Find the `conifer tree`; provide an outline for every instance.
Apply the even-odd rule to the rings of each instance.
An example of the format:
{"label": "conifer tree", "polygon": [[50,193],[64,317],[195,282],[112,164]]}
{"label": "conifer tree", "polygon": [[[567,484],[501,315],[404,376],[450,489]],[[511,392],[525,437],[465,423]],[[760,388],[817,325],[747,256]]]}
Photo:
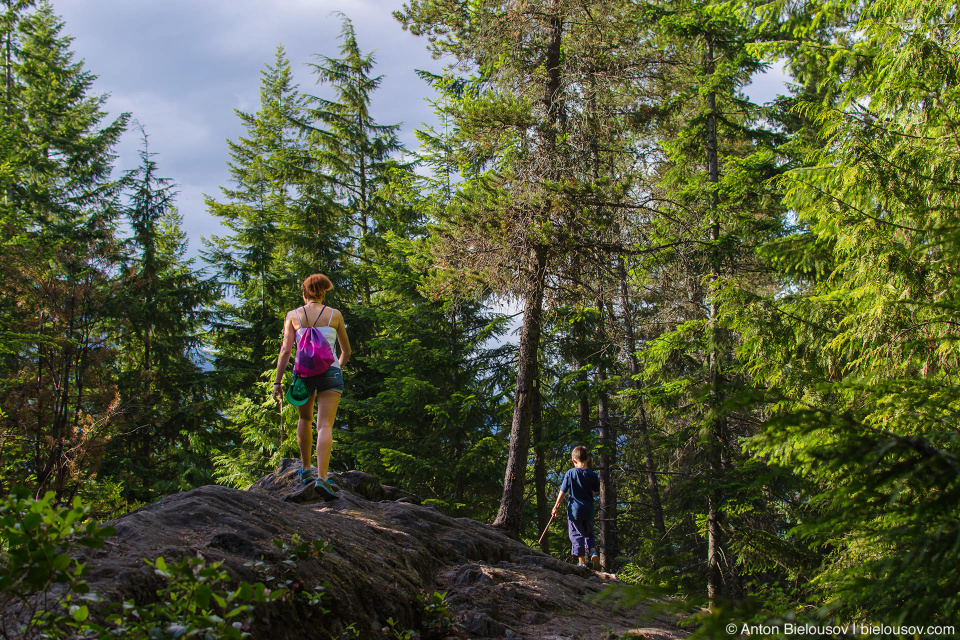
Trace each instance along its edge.
{"label": "conifer tree", "polygon": [[[312,64],[318,83],[331,86],[335,92],[333,100],[314,97],[308,113],[310,149],[316,168],[315,179],[325,182],[340,218],[345,252],[348,259],[344,265],[354,297],[369,307],[372,295],[373,264],[382,245],[379,240],[391,227],[389,210],[383,195],[390,180],[391,169],[398,166],[397,157],[402,150],[397,134],[400,125],[381,125],[370,114],[371,97],[382,82],[382,76],[371,76],[376,61],[373,54],[364,54],[360,49],[352,23],[346,16],[341,15],[342,25],[340,36],[340,58],[318,55],[319,62]],[[338,292],[341,297],[348,292]]]}
{"label": "conifer tree", "polygon": [[211,479],[210,448],[219,423],[207,385],[206,360],[202,339],[207,310],[215,299],[216,288],[195,270],[193,259],[185,259],[186,237],[180,227],[181,217],[175,206],[176,189],[168,179],[157,176],[158,169],[144,132],[140,167],[126,178],[132,192],[124,214],[131,230],[119,293],[111,304],[111,316],[123,319],[116,329],[118,342],[118,388],[121,399],[121,434],[111,439],[102,473],[123,484],[127,500],[145,502],[163,495],[208,483]]}
{"label": "conifer tree", "polygon": [[739,597],[739,565],[733,554],[735,524],[727,521],[728,506],[740,500],[734,471],[741,457],[736,442],[751,421],[733,399],[744,381],[736,376],[732,353],[738,337],[722,325],[719,293],[722,282],[752,290],[765,285],[750,248],[778,232],[781,210],[764,182],[777,174],[772,134],[761,125],[759,109],[743,95],[742,89],[763,66],[748,48],[758,36],[756,26],[728,5],[684,1],[646,4],[641,10],[649,29],[647,42],[660,50],[665,71],[659,75],[661,103],[651,109],[660,121],[655,135],[664,161],[656,163],[657,216],[649,222],[647,233],[659,243],[674,248],[653,257],[640,268],[646,279],[655,282],[653,304],[665,303],[659,320],[672,329],[652,336],[646,354],[648,375],[661,384],[661,408],[679,422],[677,447],[689,453],[693,465],[704,470],[689,488],[705,503],[706,570],[707,594],[710,600]]}
{"label": "conifer tree", "polygon": [[902,624],[914,620],[949,622],[955,614],[960,560],[956,547],[960,489],[956,425],[956,280],[951,260],[957,240],[957,70],[960,61],[953,3],[890,0],[876,3],[813,4],[807,13],[772,4],[765,15],[785,33],[770,52],[786,56],[797,79],[794,103],[808,129],[793,138],[800,165],[784,176],[786,203],[798,216],[794,232],[764,252],[785,282],[778,296],[752,297],[740,320],[746,364],[766,389],[771,418],[750,446],[798,479],[806,505],[794,531],[796,548],[815,552],[820,564],[806,568],[812,587],[808,596],[842,619]]}
{"label": "conifer tree", "polygon": [[451,136],[463,177],[454,206],[450,207],[440,234],[444,266],[471,286],[522,300],[523,309],[509,456],[500,508],[495,524],[516,535],[519,531],[531,429],[537,411],[539,358],[544,309],[553,304],[552,295],[561,288],[563,268],[573,255],[596,251],[595,234],[609,224],[608,213],[588,203],[601,185],[577,174],[578,161],[586,155],[592,141],[583,96],[588,93],[590,78],[616,84],[624,76],[600,71],[612,69],[613,60],[604,60],[607,66],[595,69],[572,53],[588,38],[620,37],[621,30],[629,30],[619,3],[546,0],[535,2],[479,2],[466,7],[450,0],[413,1],[396,14],[407,29],[428,37],[435,53],[451,55],[470,78],[462,99],[451,103],[450,112],[457,125]]}
{"label": "conifer tree", "polygon": [[311,97],[304,124],[315,186],[322,193],[336,228],[330,228],[329,242],[337,244],[327,263],[314,265],[329,276],[336,287],[327,295],[328,304],[343,309],[354,354],[346,377],[350,390],[344,394],[338,414],[344,433],[341,463],[352,466],[379,458],[379,454],[359,451],[370,444],[375,452],[384,442],[384,426],[373,421],[375,413],[364,408],[385,389],[377,358],[384,355],[374,343],[397,321],[398,300],[415,303],[404,289],[410,286],[401,263],[408,250],[390,246],[390,237],[402,242],[413,237],[421,220],[404,199],[391,197],[393,191],[405,192],[411,168],[400,159],[405,153],[397,137],[398,124],[380,125],[371,114],[372,99],[383,78],[372,73],[376,62],[374,55],[362,52],[351,20],[341,13],[340,57],[317,55],[317,62],[310,65],[319,84],[334,90],[333,98]]}
{"label": "conifer tree", "polygon": [[276,351],[283,320],[282,311],[296,304],[299,279],[288,263],[289,239],[285,230],[290,218],[298,218],[303,225],[308,213],[302,212],[304,175],[303,137],[297,122],[303,117],[305,100],[293,83],[292,74],[284,49],[279,46],[273,63],[262,71],[259,110],[253,114],[235,110],[246,131],[246,136],[227,143],[231,159],[229,163],[234,188],[221,187],[224,202],[207,197],[207,206],[232,233],[227,236],[214,236],[207,241],[206,257],[219,271],[226,295],[218,305],[213,330],[216,367],[220,381],[232,392],[250,393]]}
{"label": "conifer tree", "polygon": [[377,272],[378,335],[369,342],[369,353],[362,354],[381,383],[376,397],[358,398],[356,406],[371,417],[370,423],[377,426],[366,435],[357,434],[356,441],[369,440],[367,460],[388,479],[434,501],[448,512],[489,519],[500,490],[506,444],[502,427],[509,379],[504,373],[513,349],[501,341],[508,322],[502,315],[489,312],[478,302],[452,294],[443,281],[431,278],[430,228],[450,206],[455,169],[449,145],[436,128],[448,129],[447,115],[441,106],[445,93],[457,94],[457,87],[444,87],[444,78],[423,73],[423,77],[441,90],[435,106],[441,125],[416,131],[421,144],[420,166],[430,171],[414,174],[399,167],[393,171],[388,197],[391,209],[405,213],[391,215],[392,227],[384,239],[389,251],[379,258]]}
{"label": "conifer tree", "polygon": [[266,65],[261,74],[259,111],[252,114],[236,111],[248,135],[228,143],[231,159],[229,164],[236,188],[221,188],[227,201],[206,200],[212,212],[223,219],[233,235],[210,239],[206,255],[226,280],[225,294],[236,297],[236,302],[220,301],[213,329],[216,376],[225,375],[229,381],[224,415],[235,433],[214,458],[218,480],[236,486],[245,486],[276,467],[284,453],[295,450],[295,439],[282,425],[289,423],[291,411],[288,406],[286,422],[264,387],[264,373],[275,368],[285,312],[303,303],[299,294],[302,278],[318,270],[318,260],[337,254],[339,221],[331,212],[329,192],[310,157],[302,125],[309,101],[294,83],[289,61],[282,46],[278,46],[273,64]]}
{"label": "conifer tree", "polygon": [[480,305],[463,300],[438,298],[422,292],[429,268],[421,247],[422,239],[401,237],[390,233],[385,240],[391,252],[379,257],[375,281],[379,290],[375,297],[377,334],[368,340],[361,356],[377,384],[366,397],[353,390],[342,421],[352,425],[337,446],[354,465],[437,504],[447,512],[474,517],[490,517],[501,489],[498,480],[504,465],[502,366],[510,354],[508,345],[492,346],[505,329],[504,319],[484,310]]}
{"label": "conifer tree", "polygon": [[72,58],[70,38],[61,34],[63,26],[48,3],[8,3],[3,22],[5,75],[2,110],[3,118],[2,227],[0,241],[3,299],[17,304],[3,313],[4,353],[2,380],[3,429],[15,446],[3,450],[4,480],[20,482],[41,492],[51,488],[62,498],[73,497],[96,470],[118,406],[109,364],[113,351],[103,310],[115,291],[113,278],[120,255],[115,233],[117,184],[111,180],[112,150],[124,128],[128,116],[104,124],[103,97],[90,94],[94,77]]}

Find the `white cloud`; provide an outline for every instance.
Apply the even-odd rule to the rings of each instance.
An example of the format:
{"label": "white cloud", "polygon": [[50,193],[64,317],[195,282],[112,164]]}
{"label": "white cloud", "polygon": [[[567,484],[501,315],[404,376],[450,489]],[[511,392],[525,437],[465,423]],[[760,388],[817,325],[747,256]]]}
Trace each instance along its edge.
{"label": "white cloud", "polygon": [[744,92],[750,97],[752,101],[758,104],[763,104],[774,100],[777,96],[787,94],[786,82],[790,81],[790,78],[786,72],[782,63],[778,63],[773,65],[764,73],[757,75],[751,83],[744,88]]}
{"label": "white cloud", "polygon": [[194,184],[180,184],[177,201],[179,210],[183,216],[182,228],[189,238],[189,253],[195,256],[201,247],[201,237],[210,237],[214,235],[223,235],[227,233],[226,228],[221,226],[219,219],[209,214],[204,207],[204,194],[208,195],[216,199],[220,196],[219,192],[208,192],[208,185]]}
{"label": "white cloud", "polygon": [[[351,17],[362,52],[374,52],[378,63],[374,73],[385,75],[383,86],[373,97],[372,113],[380,123],[406,123],[400,136],[406,145],[416,147],[413,129],[433,117],[423,98],[431,91],[415,76],[414,68],[439,68],[425,49],[426,42],[405,32],[390,14],[404,3],[400,0],[53,0],[54,9],[65,21],[63,33],[74,37],[72,49],[88,71],[98,76],[93,91],[111,95],[107,104],[111,119],[128,110],[145,128],[161,174],[179,184],[178,203],[193,254],[199,247],[199,237],[223,232],[217,220],[206,212],[201,194],[219,196],[219,187],[229,184],[227,141],[244,134],[234,109],[255,112],[259,105],[260,71],[273,60],[277,45],[283,43],[302,91],[330,97],[329,87],[318,87],[306,63],[315,61],[315,54],[337,57],[341,20],[330,12],[338,10]],[[120,171],[137,167],[140,132],[129,131],[118,148]]]}
{"label": "white cloud", "polygon": [[172,100],[165,96],[150,92],[138,92],[131,94],[113,94],[109,101],[110,111],[129,112],[145,128],[150,137],[151,147],[156,147],[155,151],[162,153],[165,147],[172,152],[174,147],[178,153],[194,154],[202,150],[213,142],[212,130],[203,113],[190,108],[188,103]]}

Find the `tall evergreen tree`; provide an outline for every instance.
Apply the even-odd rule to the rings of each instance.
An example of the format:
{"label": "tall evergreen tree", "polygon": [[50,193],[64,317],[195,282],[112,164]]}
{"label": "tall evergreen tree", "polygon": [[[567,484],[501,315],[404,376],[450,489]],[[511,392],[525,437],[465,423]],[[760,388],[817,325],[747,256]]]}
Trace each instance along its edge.
{"label": "tall evergreen tree", "polygon": [[[327,195],[327,206],[339,224],[331,239],[339,244],[333,262],[314,266],[330,276],[336,287],[328,296],[329,303],[344,310],[354,355],[347,376],[349,388],[340,404],[339,417],[348,439],[356,435],[356,442],[383,442],[383,425],[376,423],[365,405],[384,391],[384,383],[378,358],[385,355],[373,344],[394,324],[400,298],[415,304],[408,294],[411,284],[397,260],[404,260],[408,250],[389,245],[392,237],[401,242],[414,237],[422,220],[403,197],[391,197],[391,193],[408,189],[410,167],[400,159],[405,152],[397,136],[399,124],[380,125],[371,114],[372,99],[383,78],[373,74],[376,57],[361,50],[352,22],[341,13],[339,57],[317,55],[317,62],[310,65],[319,84],[331,88],[334,94],[331,99],[312,97],[305,128],[316,182]],[[344,463],[354,465],[373,458],[346,446]]]}
{"label": "tall evergreen tree", "polygon": [[463,173],[455,206],[450,208],[440,233],[442,259],[452,273],[464,273],[471,284],[523,301],[523,310],[509,456],[500,508],[494,523],[515,534],[519,533],[531,431],[538,404],[539,357],[544,309],[563,285],[564,265],[575,255],[596,251],[595,233],[609,225],[608,212],[588,204],[602,185],[576,173],[583,155],[593,141],[583,96],[588,93],[590,78],[616,84],[623,75],[596,73],[590,62],[571,54],[587,38],[598,38],[628,30],[619,3],[546,0],[539,2],[479,2],[466,7],[451,0],[413,1],[396,15],[415,34],[428,36],[435,53],[453,55],[460,66],[475,74],[462,98],[449,106],[457,125],[450,135]]}
{"label": "tall evergreen tree", "polygon": [[797,215],[795,232],[765,252],[784,280],[779,296],[754,297],[740,320],[748,366],[767,390],[771,417],[751,447],[805,483],[805,510],[796,516],[791,542],[820,561],[807,571],[811,585],[806,595],[842,619],[891,623],[952,621],[958,600],[955,585],[960,577],[957,524],[960,511],[960,469],[956,433],[956,280],[951,257],[957,241],[958,182],[957,104],[959,54],[954,4],[892,0],[875,3],[812,4],[804,9],[771,4],[766,15],[786,31],[771,51],[786,56],[797,79],[795,105],[807,128],[793,139],[803,164],[785,175],[786,202]]}
{"label": "tall evergreen tree", "polygon": [[29,485],[39,492],[52,488],[65,498],[75,495],[98,466],[118,404],[109,366],[112,350],[103,311],[114,292],[114,277],[120,254],[115,234],[117,184],[111,180],[112,150],[124,128],[127,115],[104,125],[103,97],[90,95],[94,77],[72,58],[70,38],[61,34],[63,26],[48,3],[8,3],[3,22],[5,45],[5,90],[3,94],[2,231],[2,298],[16,303],[16,309],[4,309],[3,426],[14,445],[3,452],[4,479]]}
{"label": "tall evergreen tree", "polygon": [[768,286],[751,249],[778,232],[782,210],[765,182],[778,174],[773,134],[763,126],[760,110],[747,99],[741,90],[763,66],[748,48],[758,37],[757,26],[729,5],[685,0],[651,3],[640,8],[649,30],[645,42],[660,54],[665,70],[657,76],[662,102],[650,108],[659,123],[654,131],[662,160],[654,165],[658,214],[648,222],[646,233],[660,244],[674,247],[639,265],[643,280],[655,283],[649,305],[664,305],[646,352],[648,374],[660,384],[660,408],[674,423],[678,449],[690,456],[687,464],[697,471],[687,489],[700,502],[686,507],[702,513],[705,538],[707,595],[712,601],[741,595],[735,533],[749,530],[728,519],[747,484],[737,439],[750,434],[748,409],[738,406],[734,398],[745,382],[735,374],[736,334],[724,328],[720,313],[720,285],[728,281],[749,290]]}
{"label": "tall evergreen tree", "polygon": [[346,461],[436,503],[447,512],[474,517],[490,517],[501,488],[497,479],[503,468],[503,365],[509,358],[510,345],[490,346],[498,341],[506,328],[505,319],[484,310],[480,305],[463,300],[434,297],[423,291],[430,264],[421,250],[422,238],[404,238],[390,233],[385,240],[391,251],[378,259],[375,282],[379,289],[372,301],[376,308],[376,335],[369,339],[361,356],[377,384],[366,397],[353,390],[341,421],[349,425],[337,446]]}
{"label": "tall evergreen tree", "polygon": [[[340,405],[332,469],[360,468],[416,492],[454,512],[470,515],[486,514],[493,491],[503,443],[498,433],[501,385],[498,362],[504,349],[488,348],[483,342],[501,330],[503,322],[489,317],[477,305],[448,303],[426,290],[427,265],[422,249],[432,205],[425,206],[419,194],[419,180],[409,167],[388,155],[391,150],[401,151],[394,137],[395,126],[381,127],[369,115],[371,98],[380,78],[370,78],[373,59],[360,53],[350,22],[344,19],[342,59],[324,57],[316,68],[323,81],[333,85],[340,100],[316,100],[301,122],[306,138],[298,185],[301,207],[290,210],[279,226],[288,271],[301,276],[323,269],[337,285],[327,296],[329,304],[343,308],[355,354],[346,370],[347,387]],[[296,447],[287,426],[293,423],[291,408],[280,417],[271,401],[246,398],[234,401],[226,414],[239,429],[242,443],[216,457],[219,478],[237,486],[247,484]],[[276,308],[278,318],[286,308]]]}
{"label": "tall evergreen tree", "polygon": [[144,132],[140,167],[127,178],[132,192],[125,213],[131,231],[119,294],[111,301],[111,316],[123,319],[116,330],[118,346],[118,387],[121,399],[121,434],[113,438],[108,446],[103,475],[122,482],[129,502],[146,502],[175,491],[188,489],[210,482],[212,469],[208,458],[219,421],[207,386],[206,361],[202,339],[207,310],[215,299],[216,288],[195,270],[193,259],[185,259],[186,237],[180,227],[181,217],[174,206],[176,193],[170,181],[157,175],[158,170]]}
{"label": "tall evergreen tree", "polygon": [[382,83],[382,76],[371,76],[376,61],[373,54],[364,54],[360,49],[352,22],[341,13],[340,58],[318,55],[319,62],[311,65],[319,83],[332,87],[335,93],[334,99],[313,98],[309,114],[309,132],[311,153],[316,164],[315,179],[326,182],[339,213],[344,234],[347,275],[355,298],[369,307],[373,291],[374,263],[379,251],[384,248],[379,239],[392,227],[390,217],[395,214],[383,199],[392,169],[398,166],[397,156],[402,150],[397,134],[400,125],[383,125],[376,122],[370,112],[372,95]]}
{"label": "tall evergreen tree", "polygon": [[213,330],[216,368],[221,381],[232,392],[250,393],[276,351],[283,320],[281,310],[296,304],[299,279],[289,266],[289,238],[285,230],[291,216],[305,225],[309,213],[302,211],[304,197],[300,187],[304,182],[303,136],[297,123],[304,115],[305,100],[294,83],[288,59],[281,45],[276,52],[274,63],[261,71],[260,108],[254,115],[235,110],[246,131],[246,136],[228,143],[233,188],[221,187],[224,202],[207,197],[207,206],[232,233],[227,236],[214,236],[207,241],[206,259],[218,269],[227,295],[218,305]]}

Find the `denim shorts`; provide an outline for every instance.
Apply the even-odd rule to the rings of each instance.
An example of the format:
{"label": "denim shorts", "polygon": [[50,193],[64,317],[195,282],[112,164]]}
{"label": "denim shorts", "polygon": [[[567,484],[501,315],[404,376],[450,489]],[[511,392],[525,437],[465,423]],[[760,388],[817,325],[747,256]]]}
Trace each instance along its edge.
{"label": "denim shorts", "polygon": [[340,367],[331,366],[324,372],[318,375],[304,378],[303,379],[309,393],[333,390],[342,394],[344,388],[344,384]]}

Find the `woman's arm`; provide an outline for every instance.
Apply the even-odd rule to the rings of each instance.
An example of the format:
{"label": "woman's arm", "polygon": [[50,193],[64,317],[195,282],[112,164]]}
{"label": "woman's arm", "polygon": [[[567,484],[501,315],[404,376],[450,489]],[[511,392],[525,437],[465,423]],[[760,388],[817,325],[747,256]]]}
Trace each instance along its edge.
{"label": "woman's arm", "polygon": [[345,323],[341,313],[337,310],[333,310],[334,315],[333,324],[336,329],[340,353],[338,361],[341,368],[349,361],[351,354],[351,349],[348,337],[345,328]]}
{"label": "woman's arm", "polygon": [[275,400],[279,402],[282,388],[281,382],[292,352],[296,333],[296,329],[294,326],[292,313],[288,313],[285,319],[283,337],[277,363],[277,368],[273,390],[273,396]]}

